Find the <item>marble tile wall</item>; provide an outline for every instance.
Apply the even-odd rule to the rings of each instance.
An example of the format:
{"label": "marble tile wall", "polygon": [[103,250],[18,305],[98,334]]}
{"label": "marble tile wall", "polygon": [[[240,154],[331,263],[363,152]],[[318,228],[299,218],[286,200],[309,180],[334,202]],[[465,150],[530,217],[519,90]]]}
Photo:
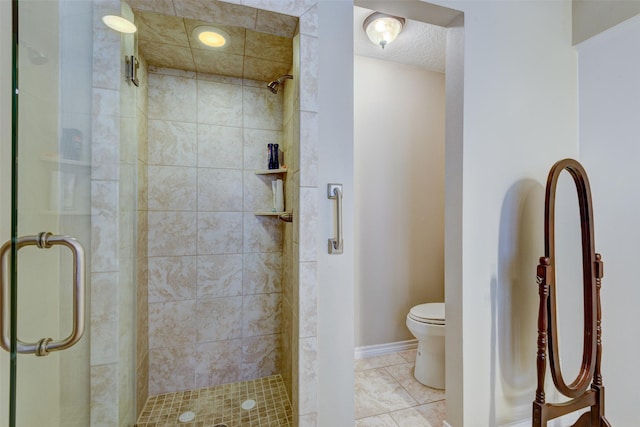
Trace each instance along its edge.
{"label": "marble tile wall", "polygon": [[[296,364],[294,360],[297,335],[293,321],[294,317],[295,298],[294,289],[297,289],[297,277],[294,266],[298,263],[297,253],[294,249],[293,242],[294,230],[298,228],[297,220],[285,225],[283,240],[283,317],[282,340],[282,375],[288,395],[293,397],[292,386],[294,373],[292,367]],[[299,116],[296,106],[299,100],[299,85],[298,81],[299,55],[299,38],[296,34],[293,41],[294,61],[288,74],[294,75],[294,79],[285,83],[284,88],[283,129],[283,144],[287,153],[286,162],[290,172],[285,177],[286,200],[289,201],[289,209],[295,217],[298,211],[297,200],[299,186],[296,180],[296,172],[299,168],[299,159],[298,140],[294,140],[294,129]],[[292,399],[292,407],[296,404]]]}
{"label": "marble tile wall", "polygon": [[117,324],[118,316],[116,299],[118,294],[118,249],[117,240],[118,226],[118,200],[117,196],[119,165],[118,143],[120,135],[119,111],[120,67],[119,61],[112,61],[120,56],[120,36],[101,25],[100,16],[105,13],[121,11],[119,1],[100,0],[95,2],[94,17],[93,98],[91,171],[91,227],[92,231],[91,258],[91,319],[90,334],[91,338],[90,375],[90,426],[107,425],[118,425],[117,350]]}
{"label": "marble tile wall", "polygon": [[318,62],[318,25],[316,0],[294,0],[290,1],[268,0],[229,0],[229,2],[255,8],[299,17],[299,28],[294,38],[293,71],[295,85],[285,86],[284,139],[288,152],[287,162],[290,168],[287,177],[287,196],[294,218],[292,225],[286,225],[283,241],[284,264],[283,289],[283,378],[292,402],[295,426],[303,427],[317,427],[317,286],[317,230],[318,194],[323,194],[318,181],[318,91],[317,78]]}
{"label": "marble tile wall", "polygon": [[[145,277],[149,276],[148,315],[139,301],[137,360],[138,397],[172,388],[189,388],[273,373],[281,362],[281,347],[290,342],[291,397],[296,406],[295,416],[300,426],[317,426],[317,349],[316,345],[317,301],[317,265],[315,233],[318,188],[317,175],[317,22],[315,1],[238,0],[230,2],[300,17],[298,44],[300,59],[298,102],[292,109],[300,112],[298,124],[285,130],[300,135],[300,146],[293,145],[288,156],[299,156],[298,171],[287,178],[287,209],[298,210],[292,227],[286,229],[272,218],[257,218],[251,213],[269,203],[270,179],[257,177],[251,170],[264,168],[264,145],[283,140],[283,116],[278,129],[270,127],[275,121],[258,116],[274,107],[275,99],[257,99],[252,82],[229,79],[170,70],[153,70],[149,81],[148,151],[138,155],[136,173],[121,176],[139,180],[137,231],[142,240],[148,230],[148,249],[138,245],[138,255],[148,253],[147,263],[142,256],[137,268],[137,297],[147,294]],[[118,384],[126,372],[118,368],[117,349],[100,349],[98,345],[103,335],[118,329],[119,312],[111,305],[102,304],[100,295],[113,295],[119,293],[118,192],[120,149],[130,149],[113,142],[120,140],[119,110],[94,115],[92,126],[92,278],[96,292],[92,292],[91,425],[118,425],[121,402],[129,398]],[[209,172],[234,193],[233,179],[224,180],[242,170],[242,211],[235,211],[239,206],[208,206],[205,212],[181,204],[166,210],[151,209],[151,197],[167,198],[168,191],[154,183],[165,172],[174,172],[193,188],[192,168],[196,168],[195,191],[180,196],[194,203],[224,194],[198,179],[200,169],[222,169]],[[94,42],[94,98],[118,96],[120,81],[120,36],[104,28],[98,18],[106,12],[117,13],[120,9],[120,0],[96,0]],[[242,127],[242,147],[227,143],[237,137],[237,122],[238,111],[228,104],[202,101],[205,94],[232,88],[223,85],[242,87],[242,107],[250,100],[263,103],[253,128]],[[258,311],[247,316],[248,323],[236,328],[229,322],[217,324],[210,314],[218,298],[244,310],[246,304]],[[166,77],[181,89],[171,94],[152,94],[151,88]],[[286,313],[283,307],[281,270],[291,275]],[[292,331],[290,339],[281,340],[276,326]],[[174,106],[184,96],[196,104]],[[211,229],[224,224],[226,232],[223,236]],[[145,323],[149,324],[148,342],[144,339]],[[199,233],[205,235],[218,242],[198,238]],[[238,163],[237,150],[242,150],[242,163]],[[203,341],[212,337],[229,337],[221,340]],[[104,283],[104,294],[94,284]],[[284,259],[280,247],[290,255]],[[157,322],[168,314],[166,323]]]}
{"label": "marble tile wall", "polygon": [[[120,169],[118,195],[119,203],[118,258],[119,268],[118,288],[118,398],[118,425],[123,426],[128,425],[136,418],[136,397],[135,380],[137,363],[136,356],[136,342],[137,274],[138,209],[137,205],[138,181],[138,145],[140,134],[138,130],[138,96],[139,88],[127,79],[122,79],[120,86],[120,122],[119,161]],[[136,51],[134,35],[121,35],[121,54],[134,55]],[[133,21],[134,15],[127,3],[121,3],[121,16]]]}
{"label": "marble tile wall", "polygon": [[137,91],[136,103],[137,109],[137,134],[138,150],[136,154],[137,164],[137,181],[138,185],[137,198],[137,249],[136,264],[137,269],[136,282],[136,308],[137,312],[136,339],[136,382],[136,419],[142,410],[148,397],[148,369],[149,359],[148,336],[148,218],[148,125],[148,67],[144,57],[139,57],[140,65],[138,77],[140,81],[140,85]]}
{"label": "marble tile wall", "polygon": [[322,245],[317,240],[319,201],[319,194],[324,194],[318,180],[318,160],[317,151],[319,146],[318,127],[318,86],[317,81],[318,33],[317,7],[314,1],[301,0],[294,3],[296,7],[305,9],[300,13],[299,56],[299,80],[300,88],[299,101],[295,108],[299,113],[298,122],[295,128],[294,138],[299,140],[299,168],[295,176],[299,189],[296,199],[298,210],[298,229],[294,236],[294,246],[298,259],[294,270],[298,279],[295,305],[294,322],[297,326],[297,344],[294,351],[297,356],[297,366],[293,369],[297,377],[293,385],[297,390],[292,400],[296,401],[294,408],[299,427],[317,427],[317,365],[318,354],[317,341],[317,292],[318,286],[317,269],[318,247]]}
{"label": "marble tile wall", "polygon": [[288,393],[291,398],[295,425],[306,427],[317,426],[317,246],[316,237],[318,204],[317,159],[318,133],[317,122],[317,12],[315,5],[302,2],[293,2],[288,5],[270,2],[254,2],[256,7],[279,8],[277,12],[295,14],[300,17],[298,31],[293,41],[294,59],[291,73],[294,77],[294,84],[285,86],[284,127],[284,143],[287,148],[289,171],[286,178],[287,198],[291,203],[294,221],[285,228],[283,251],[284,257],[283,291],[283,377]]}
{"label": "marble tile wall", "polygon": [[271,210],[271,175],[255,175],[254,170],[267,169],[266,143],[283,143],[282,94],[274,95],[259,82],[149,66],[148,84],[148,253],[149,395],[257,378],[279,373],[281,368],[282,288],[282,263],[283,223],[276,218],[255,216],[254,211]]}
{"label": "marble tile wall", "polygon": [[[176,7],[176,14],[166,12],[164,7],[158,4],[159,7],[134,1],[138,26],[139,51],[146,57],[149,65],[263,81],[269,81],[287,72],[292,61],[291,40],[298,21],[296,17],[248,8],[235,7],[236,16],[242,15],[242,19],[238,20],[229,15],[229,10],[222,10],[210,16],[208,6],[215,4],[211,2],[190,5],[185,2]],[[200,25],[213,25],[226,32],[229,38],[225,46],[214,50],[197,47],[202,46],[191,32]],[[146,10],[150,6],[154,11]]]}
{"label": "marble tile wall", "polygon": [[117,0],[97,0],[94,4],[92,143],[91,152],[91,274],[90,425],[131,425],[135,417],[135,340],[137,253],[137,142],[139,138],[137,128],[136,89],[124,79],[122,64],[123,52],[132,54],[134,46],[133,36],[123,36],[105,27],[100,20],[104,14],[121,14],[132,19],[133,13],[127,5]]}

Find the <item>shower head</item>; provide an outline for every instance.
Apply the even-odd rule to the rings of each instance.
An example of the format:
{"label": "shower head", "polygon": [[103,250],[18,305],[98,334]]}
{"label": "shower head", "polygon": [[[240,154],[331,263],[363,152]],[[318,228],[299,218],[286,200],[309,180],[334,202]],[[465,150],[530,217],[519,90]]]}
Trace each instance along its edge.
{"label": "shower head", "polygon": [[279,86],[287,79],[293,79],[292,75],[287,74],[282,76],[275,80],[268,83],[267,86],[272,93],[277,94],[279,89]]}
{"label": "shower head", "polygon": [[280,83],[280,82],[276,80],[268,83],[267,86],[272,93],[277,94]]}

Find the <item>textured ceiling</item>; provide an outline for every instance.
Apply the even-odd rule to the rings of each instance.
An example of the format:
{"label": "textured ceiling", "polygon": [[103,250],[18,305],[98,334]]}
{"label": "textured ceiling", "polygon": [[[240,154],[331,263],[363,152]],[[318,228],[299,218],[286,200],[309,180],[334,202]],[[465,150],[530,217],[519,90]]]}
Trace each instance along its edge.
{"label": "textured ceiling", "polygon": [[[292,39],[297,27],[298,19],[288,15],[210,0],[183,0],[165,1],[131,0],[131,5],[134,11],[138,28],[138,40],[139,50],[150,65],[263,81],[269,81],[289,72],[292,64]],[[213,25],[228,33],[231,39],[223,48],[215,49],[201,45],[191,34],[193,29],[202,25]]]}
{"label": "textured ceiling", "polygon": [[430,70],[445,73],[446,28],[413,20],[407,19],[403,30],[394,42],[390,43],[383,49],[370,42],[363,29],[363,23],[367,16],[375,11],[355,6],[354,11],[354,53],[358,55],[421,67]]}
{"label": "textured ceiling", "polygon": [[[265,81],[269,81],[289,72],[292,62],[292,39],[297,27],[298,19],[292,16],[214,0],[130,0],[139,28],[138,38],[140,51],[150,65]],[[397,39],[383,50],[369,41],[362,27],[365,18],[375,11],[355,6],[354,11],[354,54],[411,65],[439,72],[445,73],[446,28],[408,19],[402,32]],[[192,28],[208,23],[220,27],[232,36],[230,45],[220,51],[201,47],[191,36]]]}

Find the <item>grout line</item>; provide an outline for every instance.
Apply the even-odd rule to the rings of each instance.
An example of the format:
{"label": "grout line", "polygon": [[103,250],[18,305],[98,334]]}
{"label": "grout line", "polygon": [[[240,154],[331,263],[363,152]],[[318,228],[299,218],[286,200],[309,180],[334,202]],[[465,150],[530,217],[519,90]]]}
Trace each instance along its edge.
{"label": "grout line", "polygon": [[[240,421],[244,424],[249,423],[247,427],[254,426],[264,426],[291,427],[292,409],[288,396],[279,390],[285,390],[283,380],[280,375],[267,377],[235,383],[221,385],[153,396],[149,398],[143,410],[136,426],[141,427],[153,426],[173,422],[182,413],[186,411],[192,411],[196,413],[196,423],[207,425],[214,425],[220,423],[227,423],[237,426]],[[240,408],[240,404],[248,399],[254,399],[257,404],[256,408],[247,411]]]}
{"label": "grout line", "polygon": [[[405,387],[402,384],[394,375],[392,375],[388,368],[396,366],[407,365],[414,366],[415,362],[408,361],[404,363],[393,364],[365,369],[356,370],[356,372],[363,372],[378,369],[382,369],[392,378],[395,385],[400,387],[416,404],[407,408],[399,409],[381,413],[368,415],[355,420],[355,422],[373,417],[379,417],[387,415],[393,420],[395,426],[399,426],[398,422],[390,416],[392,413],[396,413],[410,409],[418,410],[417,408],[429,405],[433,405],[446,400],[444,396],[440,399],[435,400],[424,403],[420,403],[416,397]],[[354,396],[356,408],[358,404],[358,396],[356,391]],[[403,356],[399,353],[406,352],[406,350],[387,354],[397,354]],[[403,359],[407,359],[403,357]]]}

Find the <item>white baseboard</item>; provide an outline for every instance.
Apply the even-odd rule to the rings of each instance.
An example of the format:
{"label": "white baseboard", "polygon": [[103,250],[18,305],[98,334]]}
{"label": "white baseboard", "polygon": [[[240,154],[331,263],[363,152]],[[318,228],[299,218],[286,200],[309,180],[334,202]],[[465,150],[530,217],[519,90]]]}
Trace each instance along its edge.
{"label": "white baseboard", "polygon": [[[502,425],[499,427],[531,427],[531,419],[527,419],[529,420],[523,420]],[[452,427],[451,423],[450,425],[446,420],[444,421],[443,422],[443,427]]]}
{"label": "white baseboard", "polygon": [[402,341],[398,342],[383,344],[359,347],[356,347],[354,353],[354,358],[357,359],[379,356],[396,352],[412,350],[417,348],[418,342],[415,338],[412,340]]}
{"label": "white baseboard", "polygon": [[502,425],[501,427],[529,427],[533,424],[532,423],[531,419],[524,419],[526,420],[522,420]]}
{"label": "white baseboard", "polygon": [[[552,420],[548,421],[547,426],[550,427],[568,427],[573,426],[583,411],[578,413],[574,413]],[[531,427],[532,423],[531,417],[526,419],[501,425],[501,427]]]}
{"label": "white baseboard", "polygon": [[[580,415],[574,415],[572,414],[558,419],[552,420],[548,422],[548,427],[568,427],[573,425],[579,416]],[[499,427],[531,427],[532,423],[531,418],[513,422],[507,424],[503,424]],[[453,427],[445,420],[443,423],[443,427]]]}

